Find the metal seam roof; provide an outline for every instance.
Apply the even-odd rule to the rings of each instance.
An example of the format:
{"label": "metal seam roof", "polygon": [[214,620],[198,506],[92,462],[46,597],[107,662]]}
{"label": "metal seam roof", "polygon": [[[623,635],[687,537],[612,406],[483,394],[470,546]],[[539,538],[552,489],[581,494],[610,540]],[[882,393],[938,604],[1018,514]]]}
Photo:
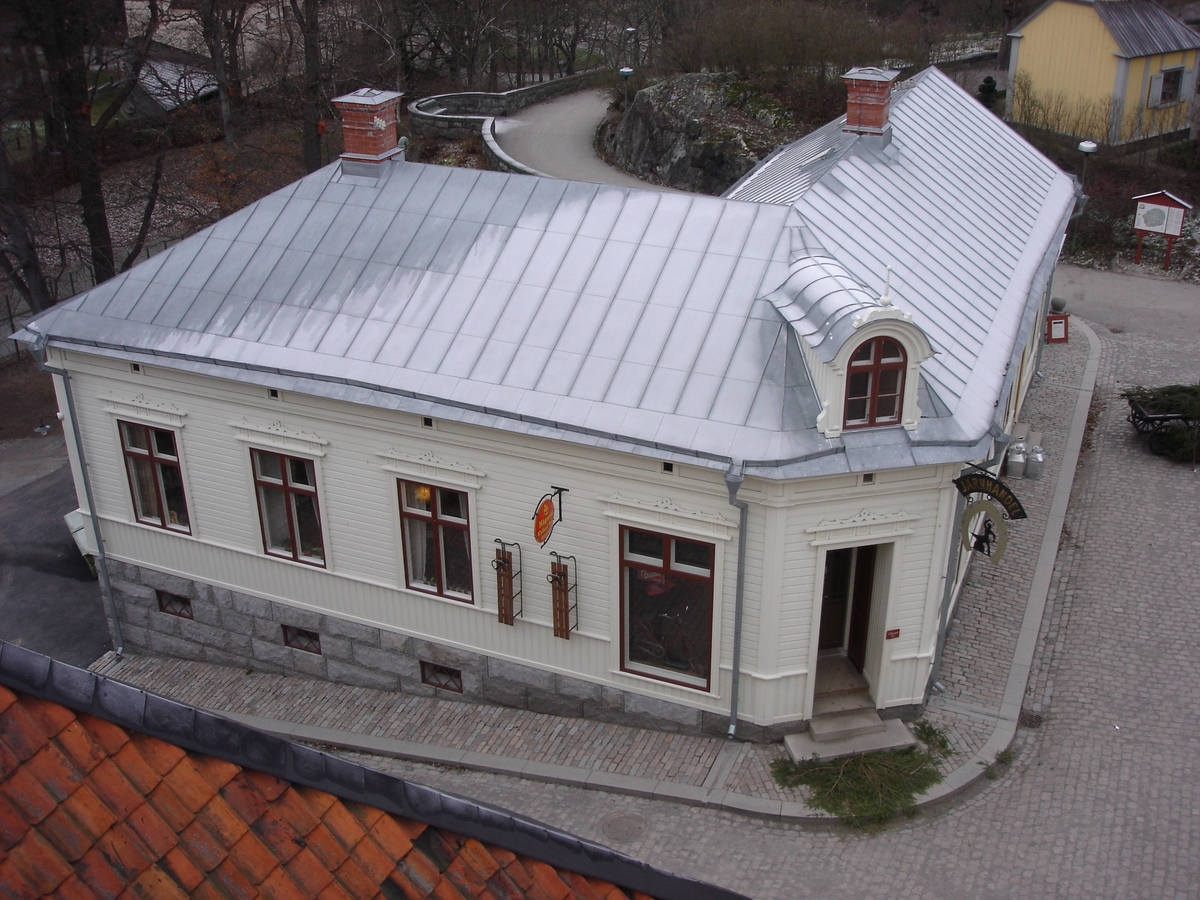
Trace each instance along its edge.
{"label": "metal seam roof", "polygon": [[[331,385],[352,385],[357,401],[398,408],[397,396],[511,428],[517,422],[708,459],[811,460],[844,447],[815,433],[816,404],[810,379],[788,374],[799,362],[787,343],[830,326],[827,288],[837,285],[864,307],[880,295],[886,265],[895,267],[891,293],[929,337],[938,354],[922,365],[929,411],[951,415],[924,423],[912,440],[972,445],[987,431],[1006,360],[992,359],[1000,342],[1009,348],[1032,286],[1024,273],[1030,251],[1040,258],[1054,238],[1046,230],[1074,200],[1070,180],[939,72],[930,69],[894,91],[892,143],[883,148],[842,133],[837,121],[773,155],[722,199],[397,162],[384,163],[378,181],[343,175],[335,162],[32,321],[27,332],[119,353],[147,353],[194,370],[305,381],[299,389],[343,397]],[[819,262],[826,286],[782,317],[766,295]],[[762,200],[788,196],[792,206]]]}

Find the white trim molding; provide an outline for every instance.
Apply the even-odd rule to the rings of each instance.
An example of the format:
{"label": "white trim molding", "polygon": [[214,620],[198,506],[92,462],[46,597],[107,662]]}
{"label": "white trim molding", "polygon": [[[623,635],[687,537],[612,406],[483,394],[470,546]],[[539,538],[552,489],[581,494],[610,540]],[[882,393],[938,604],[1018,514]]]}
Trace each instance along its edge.
{"label": "white trim molding", "polygon": [[375,454],[383,460],[381,467],[385,471],[398,475],[455,487],[479,489],[486,473],[481,472],[468,463],[443,460],[430,451],[418,454],[388,448]]}
{"label": "white trim molding", "polygon": [[683,508],[669,498],[652,501],[647,501],[615,494],[599,500],[606,508],[604,515],[625,522],[723,540],[729,540],[737,524],[722,515]]}
{"label": "white trim molding", "polygon": [[187,413],[169,401],[157,401],[149,399],[143,394],[138,394],[132,397],[123,397],[111,392],[107,397],[101,399],[107,413],[120,418],[137,420],[144,423],[165,425],[174,428],[182,428],[185,424],[183,420]]}
{"label": "white trim molding", "polygon": [[289,451],[311,457],[323,457],[325,453],[324,447],[330,443],[315,433],[291,429],[280,421],[264,424],[252,422],[244,418],[227,423],[234,429],[237,440],[267,448]]}
{"label": "white trim molding", "polygon": [[920,520],[921,516],[902,510],[884,513],[864,509],[852,516],[842,519],[824,519],[816,525],[806,528],[806,533],[814,535],[810,543],[814,547],[847,542],[860,542],[866,538],[891,538],[913,533],[909,524]]}

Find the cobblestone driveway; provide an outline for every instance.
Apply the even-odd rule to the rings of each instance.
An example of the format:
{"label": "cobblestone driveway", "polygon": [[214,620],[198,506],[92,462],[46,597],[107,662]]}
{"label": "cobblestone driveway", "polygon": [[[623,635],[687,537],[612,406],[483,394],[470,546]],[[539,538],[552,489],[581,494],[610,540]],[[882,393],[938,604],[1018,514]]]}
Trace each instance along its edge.
{"label": "cobblestone driveway", "polygon": [[[1046,717],[1040,730],[1020,729],[1012,768],[950,807],[874,835],[769,823],[709,810],[377,759],[372,764],[513,808],[672,869],[765,898],[1187,898],[1200,896],[1200,726],[1191,701],[1200,677],[1200,524],[1200,473],[1150,456],[1127,422],[1119,391],[1129,383],[1157,384],[1195,379],[1200,371],[1200,343],[1097,330],[1104,346],[1096,397],[1096,431],[1081,461],[1026,704]],[[618,844],[602,830],[606,816],[635,811],[649,822],[644,837]]]}

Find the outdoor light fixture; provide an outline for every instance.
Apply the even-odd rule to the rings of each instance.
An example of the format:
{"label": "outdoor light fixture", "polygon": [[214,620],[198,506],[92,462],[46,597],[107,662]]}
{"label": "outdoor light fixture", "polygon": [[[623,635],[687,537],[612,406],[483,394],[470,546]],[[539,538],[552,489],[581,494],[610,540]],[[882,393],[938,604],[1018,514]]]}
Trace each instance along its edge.
{"label": "outdoor light fixture", "polygon": [[628,82],[634,71],[631,67],[625,66],[619,69],[618,72],[624,83],[624,102],[627,107],[628,104]]}
{"label": "outdoor light fixture", "polygon": [[1084,156],[1083,165],[1080,180],[1080,190],[1082,193],[1086,175],[1086,170],[1088,158],[1098,150],[1098,144],[1090,140],[1086,140],[1079,143],[1077,148]]}
{"label": "outdoor light fixture", "polygon": [[48,422],[49,419],[54,418],[51,416],[42,416],[38,425],[33,430],[40,436],[45,436],[52,430],[52,423]]}

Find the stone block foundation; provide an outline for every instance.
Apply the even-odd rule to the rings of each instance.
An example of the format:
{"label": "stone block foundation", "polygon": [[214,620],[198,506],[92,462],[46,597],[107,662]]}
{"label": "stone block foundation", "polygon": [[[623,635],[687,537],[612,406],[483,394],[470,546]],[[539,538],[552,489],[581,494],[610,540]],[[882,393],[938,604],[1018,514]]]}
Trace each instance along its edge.
{"label": "stone block foundation", "polygon": [[[131,564],[109,560],[115,602],[128,650],[272,673],[309,676],[345,684],[459,701],[463,700],[665,731],[725,735],[728,717],[521,664],[431,642],[344,619],[216,587]],[[739,739],[770,742],[807,726],[804,722],[766,728],[741,722]],[[187,601],[185,605],[169,598],[160,610],[159,591]],[[451,683],[462,692],[436,684],[453,672]],[[294,640],[285,643],[285,625]]]}

